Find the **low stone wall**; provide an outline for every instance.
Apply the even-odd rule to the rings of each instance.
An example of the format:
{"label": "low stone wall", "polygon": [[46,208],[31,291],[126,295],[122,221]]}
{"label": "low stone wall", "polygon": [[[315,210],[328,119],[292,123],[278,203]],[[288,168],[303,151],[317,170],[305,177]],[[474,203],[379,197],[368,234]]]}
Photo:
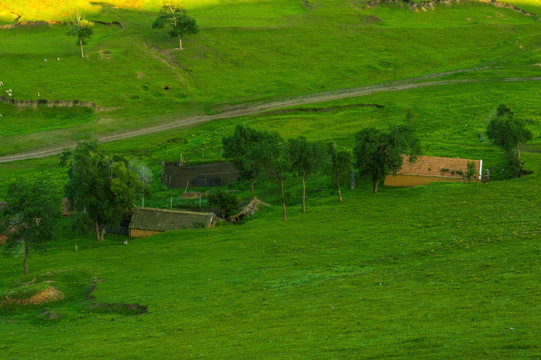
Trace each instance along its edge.
{"label": "low stone wall", "polygon": [[68,107],[79,106],[91,108],[97,110],[101,110],[105,109],[97,106],[97,104],[90,102],[75,100],[47,100],[43,99],[37,100],[21,100],[8,98],[5,96],[0,96],[0,102],[14,105],[20,107],[31,107],[36,108],[40,105],[44,105],[50,107],[55,107],[53,106],[62,107]]}

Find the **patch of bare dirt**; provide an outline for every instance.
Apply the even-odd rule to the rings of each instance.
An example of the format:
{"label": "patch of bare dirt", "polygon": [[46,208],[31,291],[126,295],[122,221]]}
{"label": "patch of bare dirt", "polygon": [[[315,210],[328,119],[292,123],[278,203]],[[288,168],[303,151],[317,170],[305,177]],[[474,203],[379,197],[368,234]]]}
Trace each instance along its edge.
{"label": "patch of bare dirt", "polygon": [[0,302],[0,306],[7,304],[29,305],[33,305],[60,300],[64,298],[64,294],[58,290],[51,286],[27,299],[13,299],[6,296],[6,298]]}

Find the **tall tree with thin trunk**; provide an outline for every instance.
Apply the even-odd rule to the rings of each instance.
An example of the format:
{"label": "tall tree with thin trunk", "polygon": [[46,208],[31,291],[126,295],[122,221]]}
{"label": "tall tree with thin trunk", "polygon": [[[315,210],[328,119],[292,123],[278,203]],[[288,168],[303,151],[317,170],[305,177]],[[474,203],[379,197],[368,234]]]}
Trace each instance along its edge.
{"label": "tall tree with thin trunk", "polygon": [[287,143],[283,140],[279,134],[275,132],[262,132],[262,138],[253,146],[254,156],[258,163],[258,166],[264,170],[270,177],[276,181],[278,188],[283,209],[283,220],[287,221],[287,208],[288,194],[285,188],[285,181],[287,174],[291,167],[288,151]]}
{"label": "tall tree with thin trunk", "polygon": [[83,46],[87,44],[86,40],[91,38],[93,34],[93,29],[94,23],[85,19],[77,12],[75,21],[72,22],[71,29],[65,34],[71,36],[76,36],[77,40],[76,45],[79,45],[81,50],[81,57],[84,57],[84,53]]}
{"label": "tall tree with thin trunk", "polygon": [[355,167],[357,168],[360,175],[369,176],[373,183],[373,193],[377,192],[379,183],[383,182],[388,174],[396,174],[403,164],[403,155],[408,155],[411,161],[415,161],[416,157],[420,154],[420,139],[416,136],[414,128],[408,125],[391,125],[388,132],[382,131],[375,128],[367,128],[362,130],[356,134],[356,145],[354,149]]}
{"label": "tall tree with thin trunk", "polygon": [[158,16],[152,25],[152,28],[156,28],[160,29],[167,27],[169,30],[168,34],[172,37],[177,37],[179,42],[179,50],[183,50],[182,41],[184,35],[199,33],[199,28],[195,20],[186,14],[186,10],[176,1],[164,1]]}
{"label": "tall tree with thin trunk", "polygon": [[337,186],[338,196],[339,202],[343,202],[341,190],[341,180],[343,177],[348,175],[352,167],[352,158],[351,153],[345,150],[338,150],[335,143],[329,143],[328,148],[329,162],[328,171],[335,181]]}
{"label": "tall tree with thin trunk", "polygon": [[17,252],[22,246],[24,253],[23,268],[25,274],[28,274],[28,260],[30,249],[45,251],[48,242],[54,239],[56,226],[61,214],[61,197],[54,184],[43,181],[37,181],[32,183],[19,179],[9,185],[5,199],[7,203],[0,211],[0,233],[6,234],[8,238],[4,250],[9,253]]}
{"label": "tall tree with thin trunk", "polygon": [[307,177],[321,168],[325,159],[325,148],[323,143],[319,142],[311,142],[302,136],[297,138],[289,139],[289,145],[288,150],[292,169],[296,175],[302,177],[302,212],[306,213],[306,179]]}

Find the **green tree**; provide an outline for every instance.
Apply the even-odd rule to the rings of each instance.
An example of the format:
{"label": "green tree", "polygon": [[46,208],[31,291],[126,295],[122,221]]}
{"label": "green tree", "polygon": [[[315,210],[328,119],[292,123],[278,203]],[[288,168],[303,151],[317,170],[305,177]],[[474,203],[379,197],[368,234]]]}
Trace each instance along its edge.
{"label": "green tree", "polygon": [[126,159],[117,156],[113,157],[100,149],[96,140],[93,139],[79,142],[74,150],[65,149],[61,157],[61,166],[68,166],[68,181],[65,187],[65,191],[72,207],[77,210],[84,211],[93,222],[98,242],[104,240],[105,227],[117,225],[125,214],[133,210],[135,201],[147,188],[137,172],[130,168]]}
{"label": "green tree", "polygon": [[91,38],[93,34],[93,29],[94,23],[85,19],[81,17],[77,11],[76,20],[72,24],[71,28],[67,33],[66,31],[66,35],[71,36],[76,36],[77,40],[76,45],[79,45],[81,50],[81,57],[84,57],[83,45],[87,44],[86,40]]}
{"label": "green tree", "polygon": [[289,157],[287,144],[277,132],[261,132],[262,138],[253,145],[253,153],[257,163],[257,166],[265,171],[270,177],[276,181],[279,191],[283,209],[283,220],[287,221],[287,207],[288,195],[286,191],[284,182],[291,167],[291,163]]}
{"label": "green tree", "polygon": [[329,143],[328,148],[329,162],[328,171],[333,178],[335,179],[338,193],[339,202],[343,202],[341,191],[341,179],[345,176],[351,171],[352,163],[352,158],[351,153],[345,150],[337,150],[336,144],[332,143]]}
{"label": "green tree", "polygon": [[238,197],[233,193],[224,191],[221,189],[216,189],[209,194],[208,199],[209,204],[213,206],[217,206],[221,211],[222,218],[226,219],[230,216],[233,211],[237,209],[238,205]]}
{"label": "green tree", "polygon": [[24,248],[24,258],[23,263],[24,273],[28,275],[28,258],[30,249],[34,249],[42,252],[46,250],[47,243],[55,238],[55,231],[58,220],[61,216],[61,197],[55,186],[49,182],[37,181],[32,183],[19,179],[9,185],[5,199],[7,203],[0,212],[0,233],[4,233],[8,238],[4,249],[9,253],[17,252],[22,244]]}
{"label": "green tree", "polygon": [[491,119],[487,127],[486,133],[491,142],[502,149],[505,153],[511,164],[521,164],[519,160],[520,156],[520,146],[532,139],[533,135],[525,126],[525,121],[521,119],[516,118],[510,108],[503,104],[501,104],[497,109],[496,115]]}
{"label": "green tree", "polygon": [[311,142],[302,136],[294,139],[289,139],[289,156],[291,164],[291,168],[297,176],[302,177],[302,212],[306,213],[305,201],[306,203],[306,186],[305,182],[307,177],[321,168],[325,157],[325,146],[320,142]]}
{"label": "green tree", "polygon": [[420,141],[412,127],[405,125],[390,125],[388,133],[374,128],[367,128],[362,130],[356,134],[356,144],[354,151],[355,166],[358,170],[359,174],[365,176],[369,176],[373,183],[373,191],[377,193],[378,184],[383,181],[387,175],[396,173],[401,167],[403,163],[403,155],[409,155],[411,161],[416,161],[416,156],[420,154]]}
{"label": "green tree", "polygon": [[177,1],[164,1],[158,16],[152,25],[153,29],[157,28],[160,29],[167,27],[169,30],[168,34],[172,37],[177,37],[179,41],[179,50],[183,50],[182,43],[182,36],[190,34],[195,34],[199,32],[199,28],[196,22],[196,20],[187,15],[185,10]]}
{"label": "green tree", "polygon": [[254,192],[255,183],[261,174],[262,170],[260,162],[258,160],[254,151],[256,144],[263,139],[265,133],[240,124],[236,126],[233,136],[223,137],[222,141],[224,153],[224,157],[231,160],[239,172],[243,179],[249,179],[250,183],[250,191]]}

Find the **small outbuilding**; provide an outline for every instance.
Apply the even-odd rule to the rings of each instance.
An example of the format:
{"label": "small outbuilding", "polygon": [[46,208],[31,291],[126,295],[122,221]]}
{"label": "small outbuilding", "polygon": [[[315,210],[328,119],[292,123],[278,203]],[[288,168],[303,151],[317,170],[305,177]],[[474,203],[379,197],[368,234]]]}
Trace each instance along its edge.
{"label": "small outbuilding", "polygon": [[457,182],[480,181],[482,176],[482,160],[475,160],[456,158],[435,157],[429,156],[419,156],[415,162],[410,162],[409,157],[405,156],[403,164],[401,168],[396,175],[390,175],[385,178],[384,186],[405,186],[427,185],[432,182]]}
{"label": "small outbuilding", "polygon": [[130,237],[139,238],[147,237],[158,233],[166,231],[186,229],[207,228],[214,226],[217,219],[216,215],[212,213],[183,211],[148,208],[142,208],[138,207],[134,211],[129,227],[129,233]]}
{"label": "small outbuilding", "polygon": [[163,170],[162,183],[169,188],[215,187],[224,185],[231,182],[240,180],[240,174],[232,162],[214,163],[202,164],[200,165],[186,166],[178,162],[171,162],[163,164]]}
{"label": "small outbuilding", "polygon": [[260,205],[266,206],[270,206],[269,204],[264,202],[260,200],[256,197],[254,197],[248,202],[243,206],[241,211],[231,216],[229,220],[232,222],[236,222],[240,221],[246,217],[252,215],[258,210]]}

